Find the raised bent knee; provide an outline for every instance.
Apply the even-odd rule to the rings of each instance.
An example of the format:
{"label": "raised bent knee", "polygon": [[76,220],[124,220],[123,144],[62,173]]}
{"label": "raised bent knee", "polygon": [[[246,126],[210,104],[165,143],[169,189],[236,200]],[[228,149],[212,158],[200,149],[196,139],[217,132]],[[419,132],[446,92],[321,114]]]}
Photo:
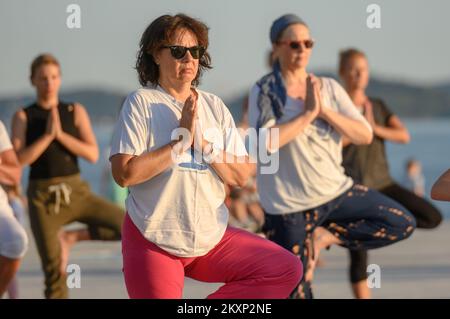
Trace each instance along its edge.
{"label": "raised bent knee", "polygon": [[416,220],[417,224],[417,228],[428,229],[432,229],[436,228],[441,224],[442,220],[442,216],[438,210],[430,210],[426,216],[421,217],[421,218]]}
{"label": "raised bent knee", "polygon": [[16,233],[14,237],[9,241],[1,244],[0,255],[12,259],[18,259],[22,258],[25,254],[27,250],[28,246],[28,238],[24,229],[21,231]]}
{"label": "raised bent knee", "polygon": [[284,276],[283,274],[284,279],[292,285],[292,289],[296,287],[301,280],[303,276],[303,265],[299,257],[288,252],[284,258],[282,262],[283,266],[282,269],[284,269]]}
{"label": "raised bent knee", "polygon": [[417,226],[416,220],[413,215],[409,214],[408,218],[403,227],[401,239],[405,239],[411,236]]}

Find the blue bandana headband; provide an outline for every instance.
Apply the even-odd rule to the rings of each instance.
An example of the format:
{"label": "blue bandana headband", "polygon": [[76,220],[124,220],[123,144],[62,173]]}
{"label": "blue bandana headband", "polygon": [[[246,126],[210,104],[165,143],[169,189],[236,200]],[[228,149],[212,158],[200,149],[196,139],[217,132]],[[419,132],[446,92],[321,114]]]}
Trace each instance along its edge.
{"label": "blue bandana headband", "polygon": [[[257,82],[260,91],[257,102],[260,113],[257,123],[257,129],[269,126],[274,123],[283,115],[283,109],[286,102],[287,94],[281,72],[280,64],[277,60],[273,66],[273,71],[265,76]],[[270,31],[270,39],[272,43],[275,43],[278,39],[281,33],[289,26],[293,24],[302,24],[306,26],[306,23],[299,17],[293,14],[286,14],[275,20],[272,25]]]}

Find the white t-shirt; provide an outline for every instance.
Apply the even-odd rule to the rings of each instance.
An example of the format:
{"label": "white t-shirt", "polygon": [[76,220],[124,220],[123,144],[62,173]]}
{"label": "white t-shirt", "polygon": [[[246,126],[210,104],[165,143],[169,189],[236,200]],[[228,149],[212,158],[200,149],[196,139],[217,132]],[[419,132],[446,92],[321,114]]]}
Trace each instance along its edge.
{"label": "white t-shirt", "polygon": [[[342,165],[342,143],[340,133],[325,121],[318,118],[293,140],[279,149],[279,169],[273,174],[261,174],[260,164],[258,162],[257,183],[261,205],[268,214],[282,214],[298,212],[313,208],[326,203],[342,194],[353,185],[352,179],[345,175]],[[333,78],[322,78],[322,84],[321,94],[323,105],[351,118],[363,122],[371,130],[370,125],[358,111],[345,91]],[[298,99],[294,99],[288,96],[282,117],[275,122],[279,124],[289,121],[304,111],[304,102]],[[249,125],[255,129],[259,114],[257,103],[260,88],[254,84],[249,97]]]}
{"label": "white t-shirt", "polygon": [[[6,129],[2,121],[0,119],[0,153],[9,150],[13,148],[8,134]],[[3,188],[1,186],[0,188],[0,213],[3,213],[12,214],[12,210],[8,202],[8,199],[6,194]]]}
{"label": "white t-shirt", "polygon": [[[126,203],[128,213],[136,226],[147,239],[173,255],[184,257],[202,256],[209,252],[221,239],[226,229],[228,220],[228,211],[224,203],[225,191],[223,182],[213,169],[200,158],[198,162],[189,149],[181,156],[181,162],[173,165],[158,175],[143,183],[129,187],[129,193]],[[110,156],[119,153],[123,154],[138,155],[158,149],[171,141],[172,131],[179,127],[183,103],[177,101],[159,86],[154,88],[142,88],[130,94],[125,101],[113,135]],[[236,127],[234,121],[229,111],[221,99],[212,94],[198,90],[198,114],[197,127],[203,131],[210,128],[217,128],[219,133],[214,140],[229,153],[239,156],[247,155],[245,147],[237,131],[227,129]]]}

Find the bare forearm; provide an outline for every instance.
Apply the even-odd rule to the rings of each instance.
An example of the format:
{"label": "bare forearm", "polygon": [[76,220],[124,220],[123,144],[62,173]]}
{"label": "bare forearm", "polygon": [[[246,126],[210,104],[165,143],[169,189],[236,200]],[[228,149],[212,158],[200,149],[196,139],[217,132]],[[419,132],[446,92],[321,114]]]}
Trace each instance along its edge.
{"label": "bare forearm", "polygon": [[172,152],[171,144],[170,143],[158,149],[132,158],[120,169],[114,169],[114,162],[113,165],[113,176],[115,180],[120,186],[125,187],[131,186],[142,183],[154,177],[173,165]]}
{"label": "bare forearm", "polygon": [[339,133],[350,140],[354,144],[359,145],[370,144],[372,141],[373,135],[371,131],[361,122],[345,116],[333,110],[329,109],[327,111],[322,113],[322,118],[335,128]]}
{"label": "bare forearm", "polygon": [[418,196],[423,197],[425,195],[425,191],[423,187],[419,186],[418,186],[414,188],[414,193]]}
{"label": "bare forearm", "polygon": [[84,142],[64,132],[62,132],[57,139],[60,143],[72,153],[77,156],[79,156],[93,163],[97,161],[99,154],[98,147],[96,143],[90,143]]}
{"label": "bare forearm", "polygon": [[29,165],[36,161],[42,154],[46,150],[53,140],[53,136],[45,134],[30,145],[18,151],[17,152],[17,156],[20,164],[23,166]]}
{"label": "bare forearm", "polygon": [[[252,173],[255,169],[256,164],[249,162],[249,156],[241,157],[237,157],[233,155],[222,152],[221,157],[222,155],[223,160],[219,161],[215,161],[210,164],[215,171],[224,182],[229,185],[242,187],[245,186]],[[228,156],[228,161],[226,157],[226,156]]]}
{"label": "bare forearm", "polygon": [[0,184],[7,185],[16,185],[20,183],[21,174],[21,170],[20,166],[16,165],[12,165],[0,164]]}
{"label": "bare forearm", "polygon": [[374,134],[377,136],[381,137],[381,138],[392,142],[401,143],[407,143],[410,141],[410,137],[408,132],[406,129],[400,128],[393,128],[380,126],[376,125],[374,128]]}
{"label": "bare forearm", "polygon": [[[280,148],[287,144],[297,137],[304,129],[306,127],[314,120],[314,116],[308,111],[285,123],[279,124],[275,126],[271,127],[271,129],[278,129],[278,148]],[[267,142],[270,150],[274,150],[274,145],[271,144],[271,138]]]}
{"label": "bare forearm", "polygon": [[342,146],[345,147],[351,144],[352,144],[350,140],[350,139],[345,136],[343,136],[342,139]]}
{"label": "bare forearm", "polygon": [[432,188],[431,193],[431,198],[436,199],[434,200],[450,201],[450,170],[449,170],[443,174],[435,183]]}

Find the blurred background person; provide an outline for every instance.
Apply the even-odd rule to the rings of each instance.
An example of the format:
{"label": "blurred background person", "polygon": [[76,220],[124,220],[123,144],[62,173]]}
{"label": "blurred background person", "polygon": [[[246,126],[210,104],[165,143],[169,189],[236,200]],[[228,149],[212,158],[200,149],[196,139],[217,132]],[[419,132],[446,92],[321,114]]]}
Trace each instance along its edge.
{"label": "blurred background person", "polygon": [[[248,230],[249,231],[262,234],[262,227],[264,223],[264,213],[260,205],[257,191],[256,174],[256,165],[255,165],[245,186],[243,187],[226,185],[227,191],[226,204],[230,211],[230,225]],[[249,127],[248,120],[248,95],[244,99],[242,106],[242,114],[240,122],[237,124],[237,128],[240,129],[241,136],[245,144],[248,152],[249,150],[248,137],[245,133]]]}
{"label": "blurred background person", "polygon": [[[116,183],[113,177],[111,169],[111,164],[109,160],[110,153],[111,149],[111,139],[107,146],[102,152],[101,156],[103,163],[104,163],[100,180],[100,194],[112,202],[119,206],[125,210],[125,202],[128,195],[128,188],[122,187]],[[115,120],[117,121],[119,117],[125,99],[122,99],[121,105],[118,113]]]}
{"label": "blurred background person", "polygon": [[[12,186],[3,186],[8,198],[8,202],[16,219],[25,230],[26,228],[26,218],[27,208],[26,197],[23,196],[20,185],[16,185]],[[19,285],[17,276],[15,276],[8,287],[7,291],[9,299],[19,299]]]}
{"label": "blurred background person", "polygon": [[422,166],[419,160],[411,158],[406,163],[405,168],[405,172],[402,185],[407,189],[414,193],[418,196],[423,197],[425,196],[425,177],[422,172]]}
{"label": "blurred background person", "polygon": [[[21,165],[30,167],[27,195],[31,228],[35,239],[45,277],[45,298],[68,298],[68,291],[66,280],[66,270],[70,249],[75,243],[84,240],[120,240],[124,211],[118,206],[103,199],[92,192],[88,183],[81,179],[78,158],[80,157],[92,163],[97,162],[99,151],[88,113],[80,103],[66,103],[59,100],[59,91],[61,83],[61,74],[60,65],[56,58],[49,54],[42,54],[35,58],[31,64],[30,80],[36,91],[36,101],[29,106],[19,109],[13,117],[12,130],[12,142]],[[87,225],[88,229],[64,230],[63,226],[77,221]]]}
{"label": "blurred background person", "polygon": [[[408,143],[410,139],[408,131],[397,115],[392,112],[380,98],[371,98],[366,95],[366,91],[369,81],[369,65],[365,54],[361,51],[351,48],[340,52],[339,73],[346,90],[356,107],[365,117],[372,127],[374,134],[373,141],[368,145],[354,145],[348,139],[344,138],[343,165],[348,176],[352,177],[354,181],[374,189],[398,202],[412,213],[416,219],[418,228],[427,229],[434,229],[441,223],[442,217],[440,211],[428,201],[396,183],[390,175],[388,162],[385,147],[385,141],[397,143]],[[350,250],[350,278],[355,298],[370,298],[371,294],[366,282],[368,259],[367,250]]]}
{"label": "blurred background person", "polygon": [[[256,175],[256,168],[252,173],[245,187],[234,187],[227,185],[227,192],[226,203],[230,210],[230,223],[236,227],[243,228],[250,231],[259,233],[264,236],[262,232],[262,227],[264,223],[264,212],[260,204],[257,188]],[[243,100],[241,112],[241,118],[237,125],[240,130],[243,139],[245,143],[247,151],[250,149],[248,135],[244,133],[250,128],[248,120],[248,95],[246,95]],[[266,55],[266,63],[268,70],[271,70],[275,61],[274,50],[269,50]]]}
{"label": "blurred background person", "polygon": [[25,254],[28,247],[28,238],[25,230],[16,217],[8,201],[8,197],[2,185],[9,187],[14,187],[20,183],[21,171],[20,165],[15,153],[6,129],[2,121],[0,121],[0,299],[11,284],[20,266],[21,260]]}

